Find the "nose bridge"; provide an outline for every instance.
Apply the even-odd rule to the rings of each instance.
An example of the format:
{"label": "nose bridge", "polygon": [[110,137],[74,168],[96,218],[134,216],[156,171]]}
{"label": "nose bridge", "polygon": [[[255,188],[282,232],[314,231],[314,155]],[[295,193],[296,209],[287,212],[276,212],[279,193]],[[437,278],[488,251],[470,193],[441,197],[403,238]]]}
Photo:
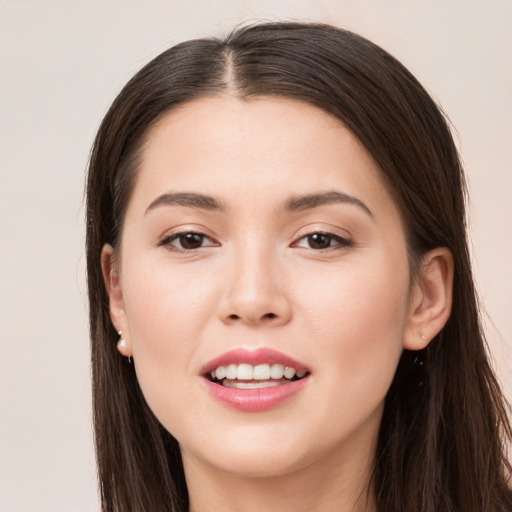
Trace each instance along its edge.
{"label": "nose bridge", "polygon": [[253,233],[242,239],[239,245],[234,246],[229,263],[231,267],[226,285],[225,299],[220,309],[222,320],[228,322],[241,322],[249,324],[269,323],[276,324],[286,323],[290,319],[291,309],[282,281],[279,277],[279,258],[276,250],[263,233]]}

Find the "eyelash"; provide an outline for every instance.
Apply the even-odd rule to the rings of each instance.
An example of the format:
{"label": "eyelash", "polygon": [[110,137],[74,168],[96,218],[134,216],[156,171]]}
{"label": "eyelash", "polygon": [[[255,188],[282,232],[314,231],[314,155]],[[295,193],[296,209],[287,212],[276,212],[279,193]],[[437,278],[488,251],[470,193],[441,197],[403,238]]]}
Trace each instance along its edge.
{"label": "eyelash", "polygon": [[[164,246],[173,251],[190,253],[190,252],[199,250],[200,249],[206,247],[218,246],[219,244],[213,240],[203,233],[195,231],[183,231],[165,237],[159,244],[160,246]],[[183,242],[186,236],[199,237],[201,238],[201,244],[199,247],[191,248],[187,248],[183,247]],[[179,241],[181,247],[176,247],[173,242]],[[208,240],[213,243],[203,245],[204,240]]]}
{"label": "eyelash", "polygon": [[[297,247],[302,247],[309,250],[317,252],[324,251],[322,252],[333,250],[350,247],[354,246],[353,245],[352,241],[335,234],[329,232],[319,231],[313,231],[303,236],[291,245]],[[327,247],[318,248],[310,247],[312,246],[306,247],[300,244],[300,242],[306,240],[310,246],[313,241],[312,238],[316,236],[324,237],[328,239],[329,243]]]}
{"label": "eyelash", "polygon": [[[164,246],[172,251],[187,253],[194,252],[206,247],[217,247],[219,244],[203,233],[195,231],[183,231],[167,236],[160,241],[159,246]],[[313,231],[301,237],[290,245],[293,247],[301,247],[308,250],[316,252],[324,252],[353,246],[353,242],[347,239],[329,232],[319,231]],[[196,237],[195,241],[200,238],[201,245],[197,247],[184,248],[185,237]],[[311,247],[311,244],[317,243],[311,237],[324,237],[329,244],[327,247]],[[306,241],[309,247],[300,244],[302,241]],[[173,244],[178,241],[179,247]],[[211,242],[204,245],[205,241]],[[194,241],[193,239],[188,241]]]}

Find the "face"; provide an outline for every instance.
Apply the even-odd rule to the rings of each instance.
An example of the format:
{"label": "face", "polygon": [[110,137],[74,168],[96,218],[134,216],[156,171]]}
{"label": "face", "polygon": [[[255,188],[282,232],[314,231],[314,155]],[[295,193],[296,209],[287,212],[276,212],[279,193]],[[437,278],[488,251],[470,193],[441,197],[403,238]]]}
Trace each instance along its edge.
{"label": "face", "polygon": [[404,233],[399,212],[366,151],[348,129],[334,118],[314,107],[290,100],[261,98],[243,101],[232,98],[197,99],[165,115],[149,133],[133,193],[127,208],[116,275],[120,278],[111,297],[111,312],[115,327],[122,330],[144,395],[156,418],[179,440],[186,468],[193,463],[243,475],[275,475],[371,455],[379,427],[384,399],[402,351],[409,315],[410,275]]}

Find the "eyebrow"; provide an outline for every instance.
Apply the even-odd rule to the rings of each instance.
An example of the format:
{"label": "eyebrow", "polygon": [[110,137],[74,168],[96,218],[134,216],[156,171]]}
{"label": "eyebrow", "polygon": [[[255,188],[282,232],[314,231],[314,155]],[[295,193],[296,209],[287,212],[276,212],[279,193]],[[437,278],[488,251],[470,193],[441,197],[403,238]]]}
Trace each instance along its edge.
{"label": "eyebrow", "polygon": [[374,216],[371,210],[364,202],[357,198],[344,193],[333,191],[330,192],[311,194],[299,196],[294,196],[286,201],[283,206],[283,210],[293,212],[306,210],[333,203],[342,203],[355,205],[363,210],[368,215],[373,218]]}
{"label": "eyebrow", "polygon": [[[333,191],[313,194],[294,196],[285,201],[282,208],[284,211],[293,212],[302,211],[319,207],[327,204],[340,203],[356,205],[371,217],[374,217],[372,212],[366,204],[357,198],[344,193]],[[222,202],[211,196],[197,193],[190,193],[184,192],[176,193],[170,192],[161,195],[151,202],[146,210],[146,214],[150,211],[160,206],[176,205],[213,211],[225,212],[227,208]]]}
{"label": "eyebrow", "polygon": [[211,196],[195,193],[189,193],[185,192],[175,193],[170,192],[161,195],[151,202],[151,203],[146,210],[146,214],[150,211],[160,206],[164,206],[175,205],[202,209],[212,211],[225,211],[226,209],[225,205],[220,201]]}

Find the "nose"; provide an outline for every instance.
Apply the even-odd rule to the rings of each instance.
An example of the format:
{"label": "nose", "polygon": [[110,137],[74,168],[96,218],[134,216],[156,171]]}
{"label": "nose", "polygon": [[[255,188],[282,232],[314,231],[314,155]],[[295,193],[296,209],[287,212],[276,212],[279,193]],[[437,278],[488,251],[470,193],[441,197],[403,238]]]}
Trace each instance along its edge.
{"label": "nose", "polygon": [[226,289],[220,302],[218,311],[220,320],[227,324],[243,324],[253,326],[279,326],[284,325],[290,321],[292,314],[292,309],[287,288],[282,272],[279,272],[279,265],[268,248],[258,251],[241,251],[234,255],[226,281]]}

